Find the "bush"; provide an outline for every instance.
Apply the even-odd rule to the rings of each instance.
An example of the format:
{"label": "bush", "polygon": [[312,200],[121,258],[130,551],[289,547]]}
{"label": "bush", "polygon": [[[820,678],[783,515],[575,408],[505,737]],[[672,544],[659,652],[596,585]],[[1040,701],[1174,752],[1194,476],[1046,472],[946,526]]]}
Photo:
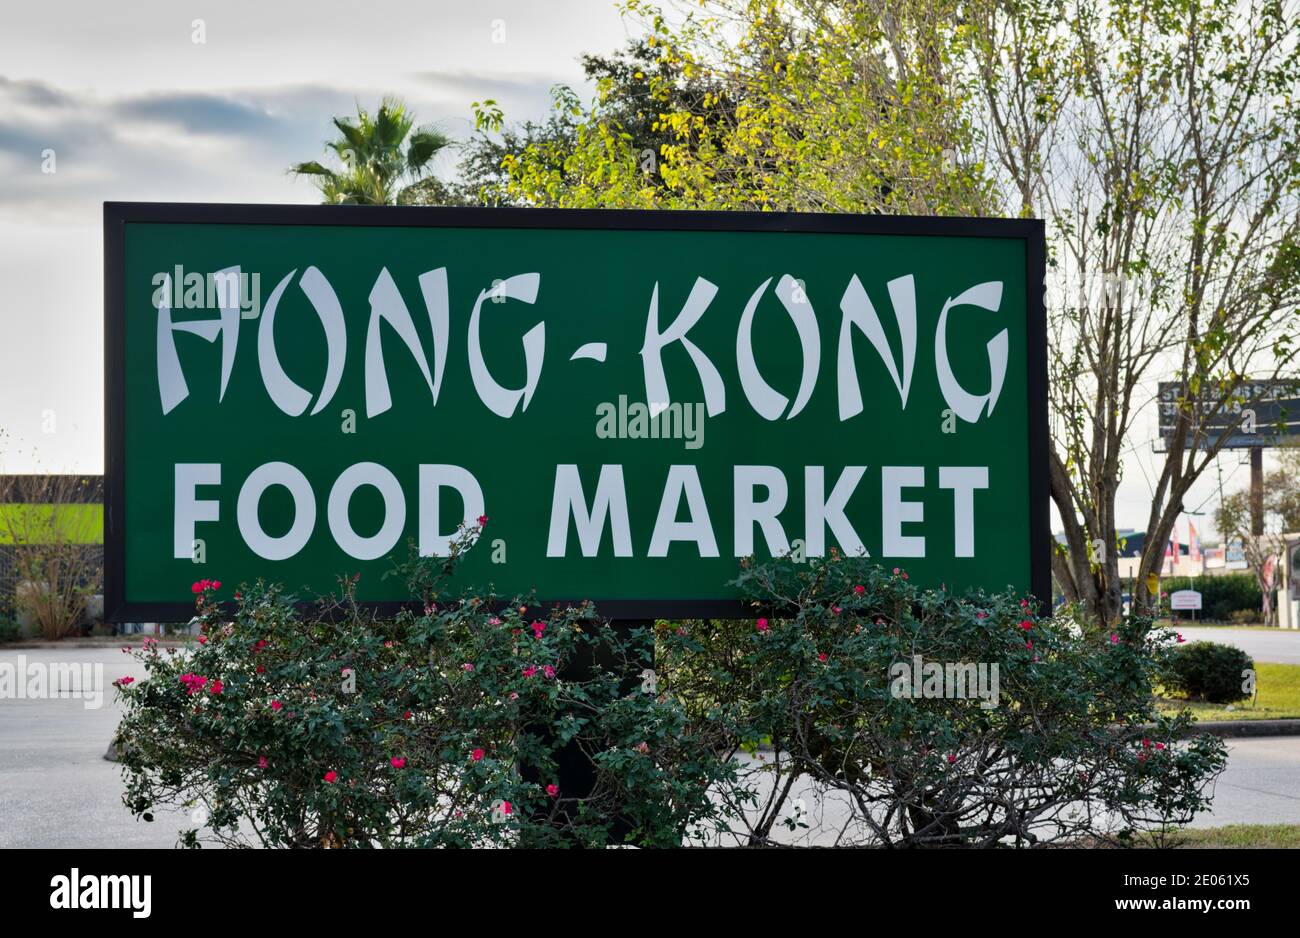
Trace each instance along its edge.
{"label": "bush", "polygon": [[[850,807],[836,842],[845,845],[950,846],[1034,845],[1184,824],[1210,803],[1204,789],[1226,762],[1224,743],[1210,736],[1178,743],[1191,717],[1159,718],[1152,710],[1152,679],[1174,637],[1133,618],[1108,634],[1089,634],[1067,615],[1040,619],[1021,596],[917,590],[902,571],[886,572],[859,558],[743,567],[738,584],[765,617],[755,621],[698,621],[624,630],[600,621],[589,605],[531,613],[527,601],[441,594],[455,560],[413,560],[402,569],[418,607],[387,618],[359,608],[349,579],[338,597],[303,614],[277,586],[240,588],[231,612],[218,607],[221,583],[196,583],[200,637],[193,653],[161,652],[153,639],[139,652],[149,677],[119,686],[126,710],[120,734],[128,806],[147,821],[163,805],[200,808],[180,842],[312,847],[641,845],[674,846],[689,842],[773,845],[810,826],[802,792],[837,794]],[[558,791],[560,764],[578,753],[591,767],[590,789]],[[942,666],[965,663],[983,675],[962,699]],[[905,681],[899,671],[920,662],[941,667]]]}
{"label": "bush", "polygon": [[0,619],[0,644],[15,641],[21,637],[21,631],[17,622]]}
{"label": "bush", "polygon": [[[147,680],[121,683],[125,712],[120,735],[128,807],[147,821],[162,804],[196,809],[197,828],[182,832],[181,843],[303,847],[677,845],[718,811],[707,795],[711,786],[735,772],[687,733],[681,705],[626,678],[647,664],[653,640],[648,628],[622,632],[596,620],[590,607],[556,608],[543,615],[526,615],[527,602],[515,601],[496,614],[488,610],[494,596],[443,605],[427,595],[422,609],[383,619],[369,615],[355,603],[350,579],[338,599],[303,617],[276,587],[241,588],[232,620],[217,607],[220,583],[196,583],[201,634],[193,654],[162,653],[152,639],[137,653],[149,671]],[[590,792],[560,790],[558,763],[583,752],[594,766]],[[439,577],[424,568],[413,578],[426,588]],[[570,669],[581,658],[596,661],[578,677]]]}
{"label": "bush", "polygon": [[[1251,613],[1253,622],[1262,619],[1262,594],[1254,576],[1248,573],[1213,576],[1164,578],[1161,582],[1161,590],[1170,594],[1179,590],[1194,589],[1202,594],[1203,609],[1196,613],[1197,620],[1234,621],[1234,613]],[[1179,611],[1178,616],[1186,618],[1191,614]]]}
{"label": "bush", "polygon": [[[913,587],[902,570],[887,571],[863,560],[834,557],[824,562],[772,564],[745,569],[737,583],[768,617],[753,621],[661,623],[660,682],[685,702],[693,729],[732,755],[750,754],[739,782],[727,792],[734,843],[761,845],[786,841],[809,825],[808,792],[839,804],[848,817],[835,825],[840,845],[915,846],[1040,845],[1184,824],[1210,803],[1205,788],[1227,761],[1222,741],[1208,735],[1180,744],[1191,717],[1161,718],[1153,709],[1152,684],[1173,637],[1140,619],[1127,619],[1113,632],[1091,634],[1069,615],[1039,618],[1028,599],[1014,595],[962,595]],[[983,698],[959,678],[985,673]]]}
{"label": "bush", "polygon": [[1229,703],[1248,698],[1250,694],[1243,689],[1246,679],[1244,672],[1253,669],[1253,660],[1245,651],[1230,645],[1198,640],[1178,648],[1169,658],[1162,672],[1161,681],[1167,690],[1182,697],[1214,703]]}

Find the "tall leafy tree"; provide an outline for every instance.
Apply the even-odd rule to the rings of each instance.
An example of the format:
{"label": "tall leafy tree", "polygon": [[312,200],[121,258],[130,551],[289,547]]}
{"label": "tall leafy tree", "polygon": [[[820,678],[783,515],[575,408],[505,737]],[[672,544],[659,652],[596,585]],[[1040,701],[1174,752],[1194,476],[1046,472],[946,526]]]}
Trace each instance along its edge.
{"label": "tall leafy tree", "polygon": [[[1123,472],[1161,380],[1183,381],[1174,430],[1155,474],[1139,583],[1155,570],[1188,491],[1217,455],[1216,435],[1208,432],[1224,412],[1246,414],[1255,380],[1292,375],[1297,364],[1300,299],[1300,6],[1289,0],[702,0],[699,11],[670,18],[646,0],[624,0],[665,69],[652,77],[635,106],[651,114],[660,156],[655,179],[643,172],[639,142],[628,129],[629,85],[606,81],[593,105],[572,116],[562,147],[534,139],[501,158],[510,195],[522,204],[585,207],[697,208],[1041,217],[1048,222],[1052,498],[1066,536],[1052,563],[1061,591],[1108,625],[1121,614],[1123,586],[1118,573],[1116,500]],[[696,101],[679,94],[687,81],[709,90]],[[1138,589],[1139,606],[1153,597]]]}
{"label": "tall leafy tree", "polygon": [[453,142],[448,136],[432,126],[416,127],[412,116],[401,101],[392,97],[385,97],[373,114],[358,106],[355,118],[335,117],[332,122],[340,136],[326,144],[326,150],[338,159],[340,167],[330,168],[317,161],[298,163],[289,169],[292,174],[311,177],[326,204],[428,204],[446,201],[450,195],[448,187],[432,175],[434,159]]}

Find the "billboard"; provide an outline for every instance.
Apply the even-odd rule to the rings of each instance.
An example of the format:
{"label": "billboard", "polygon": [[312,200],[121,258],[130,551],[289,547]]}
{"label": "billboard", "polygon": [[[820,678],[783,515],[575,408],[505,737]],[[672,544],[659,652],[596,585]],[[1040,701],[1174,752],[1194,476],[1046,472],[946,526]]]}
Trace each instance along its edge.
{"label": "billboard", "polygon": [[[1205,424],[1204,432],[1195,440],[1199,449],[1211,449],[1222,440],[1224,448],[1239,449],[1276,447],[1291,439],[1300,439],[1300,380],[1263,380],[1244,383],[1233,395],[1238,399],[1223,407],[1207,421],[1201,411],[1193,411],[1193,427]],[[1159,382],[1158,390],[1159,404],[1158,433],[1162,447],[1166,448],[1176,429],[1180,403],[1185,396],[1184,383],[1177,381]],[[1195,401],[1192,406],[1207,409],[1216,403],[1211,401],[1204,404]]]}
{"label": "billboard", "polygon": [[1042,223],[1038,221],[732,213],[106,203],[105,208],[107,607],[111,619],[175,620],[192,614],[191,582],[205,577],[233,585],[262,577],[311,594],[357,573],[359,598],[379,605],[407,600],[398,581],[381,575],[410,550],[440,556],[461,530],[478,533],[457,574],[458,586],[560,602],[594,599],[607,616],[745,615],[731,581],[743,556],[814,559],[834,549],[898,567],[923,584],[1021,589],[1050,597]]}

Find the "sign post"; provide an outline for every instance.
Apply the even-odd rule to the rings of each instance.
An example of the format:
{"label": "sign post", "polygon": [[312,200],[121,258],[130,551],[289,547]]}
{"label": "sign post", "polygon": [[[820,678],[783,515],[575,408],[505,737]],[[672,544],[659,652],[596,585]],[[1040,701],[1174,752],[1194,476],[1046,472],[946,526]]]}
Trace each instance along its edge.
{"label": "sign post", "polygon": [[509,596],[535,590],[542,603],[589,600],[613,618],[750,615],[730,583],[743,556],[813,559],[835,549],[903,568],[920,584],[1024,590],[1050,602],[1043,226],[1041,221],[730,213],[106,203],[105,210],[106,417],[106,613],[110,620],[184,620],[192,614],[191,582],[206,575],[234,584],[259,577],[328,592],[338,574],[360,572],[359,598],[381,609],[409,600],[384,573],[409,548],[439,556],[462,523],[488,519],[457,575],[457,586]]}

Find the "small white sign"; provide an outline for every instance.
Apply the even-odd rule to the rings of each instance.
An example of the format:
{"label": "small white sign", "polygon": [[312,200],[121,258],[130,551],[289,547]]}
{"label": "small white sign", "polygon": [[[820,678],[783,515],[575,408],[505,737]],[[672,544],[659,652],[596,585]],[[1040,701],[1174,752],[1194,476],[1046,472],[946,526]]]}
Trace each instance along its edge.
{"label": "small white sign", "polygon": [[1194,590],[1179,590],[1170,594],[1170,610],[1202,610],[1202,594]]}

